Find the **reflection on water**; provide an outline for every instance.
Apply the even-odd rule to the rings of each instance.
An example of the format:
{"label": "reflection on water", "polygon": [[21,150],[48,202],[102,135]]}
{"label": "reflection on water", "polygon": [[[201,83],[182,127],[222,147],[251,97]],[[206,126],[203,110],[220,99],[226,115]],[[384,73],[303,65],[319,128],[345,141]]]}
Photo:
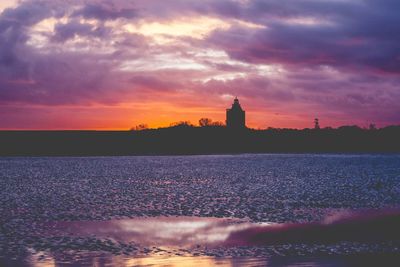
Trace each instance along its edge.
{"label": "reflection on water", "polygon": [[400,240],[400,234],[397,230],[400,220],[400,211],[396,209],[378,211],[368,210],[361,212],[341,212],[327,218],[323,222],[301,223],[251,223],[245,220],[229,218],[183,217],[159,217],[127,219],[123,220],[70,222],[55,222],[43,225],[49,234],[84,236],[95,236],[99,238],[106,238],[121,242],[133,242],[142,246],[191,248],[203,246],[214,247],[220,246],[257,245],[275,245],[291,243],[311,243],[326,244],[344,241],[363,242],[393,241]]}
{"label": "reflection on water", "polygon": [[266,265],[266,259],[241,258],[235,259],[219,259],[211,257],[200,257],[178,256],[159,256],[137,257],[117,256],[113,255],[105,256],[94,256],[87,254],[84,258],[67,261],[63,260],[59,261],[51,257],[39,261],[36,256],[31,258],[32,267],[44,267],[67,266],[118,266],[122,267],[135,266],[172,266],[181,267],[204,266],[243,266]]}
{"label": "reflection on water", "polygon": [[286,266],[306,267],[317,266],[321,267],[368,266],[396,266],[400,259],[400,254],[366,255],[332,256],[308,257],[271,257],[267,258],[255,257],[220,258],[203,256],[199,257],[187,256],[158,256],[154,255],[145,257],[133,257],[110,255],[94,256],[87,252],[84,256],[68,260],[55,258],[50,256],[39,260],[37,255],[32,256],[27,259],[19,261],[2,261],[0,258],[0,265],[3,267],[63,267],[71,266],[80,267],[88,266],[103,267],[111,267],[116,266],[121,267],[144,266],[168,266],[172,267],[213,266],[229,267],[250,266],[281,267]]}
{"label": "reflection on water", "polygon": [[[362,262],[362,266],[368,265],[369,261],[365,261],[365,256],[381,257],[379,263],[388,262],[399,259],[398,246],[394,242],[400,237],[396,230],[400,221],[398,210],[377,212],[347,213],[319,223],[289,224],[251,223],[245,220],[229,218],[173,217],[140,218],[105,221],[81,221],[44,223],[37,239],[39,243],[29,246],[24,257],[16,258],[0,259],[0,266],[17,266],[42,267],[65,266],[184,266],[284,266],[290,265],[299,266],[352,266],[352,262]],[[346,246],[329,245],[343,241],[366,242],[373,247],[366,246],[365,251],[361,251],[364,245],[357,243],[355,247],[351,242]],[[375,246],[374,241],[389,242],[389,250],[385,251],[383,247]]]}
{"label": "reflection on water", "polygon": [[[16,265],[40,267],[61,266],[182,266],[262,266],[266,265],[267,257],[223,257],[219,255],[207,256],[205,250],[222,245],[232,232],[238,231],[260,225],[270,225],[266,223],[255,224],[241,219],[225,218],[179,217],[149,217],[106,221],[88,221],[54,222],[44,224],[45,232],[48,237],[57,236],[66,236],[75,238],[94,237],[99,240],[111,240],[117,244],[135,244],[138,253],[134,255],[126,255],[118,253],[75,252],[71,253],[37,253],[24,259]],[[14,266],[15,261],[8,266]]]}
{"label": "reflection on water", "polygon": [[262,245],[293,244],[329,244],[346,241],[354,242],[369,243],[369,244],[381,242],[396,242],[400,240],[400,233],[397,228],[400,224],[400,213],[398,209],[392,209],[390,210],[382,210],[378,211],[370,210],[365,210],[362,212],[342,212],[329,217],[322,222],[304,223],[293,223],[279,224],[264,226],[255,226],[233,232],[229,237],[226,242],[235,245]]}
{"label": "reflection on water", "polygon": [[[89,266],[103,267],[110,266],[126,267],[137,266],[162,266],[181,267],[204,266],[219,266],[223,267],[238,266],[269,266],[273,267],[278,266],[287,266],[280,261],[269,261],[265,258],[249,258],[251,257],[233,258],[197,257],[181,256],[159,256],[137,257],[117,256],[113,255],[105,256],[93,256],[87,253],[84,258],[79,259],[65,260],[56,259],[50,256],[40,260],[39,261],[36,255],[22,261],[0,261],[1,266],[7,267],[10,266],[14,267],[19,266],[28,267],[51,267],[74,266],[78,267]],[[297,259],[292,259],[289,261],[296,264],[296,266],[324,266],[322,260],[320,263],[309,261],[300,261]],[[289,263],[288,258],[284,262]]]}
{"label": "reflection on water", "polygon": [[46,225],[52,234],[87,236],[94,235],[99,238],[109,238],[117,241],[130,242],[134,242],[146,246],[162,246],[186,248],[190,248],[201,245],[214,246],[219,245],[227,239],[232,232],[243,230],[251,227],[271,224],[267,223],[250,223],[244,220],[228,218],[182,217],[153,217],[151,218],[139,218],[118,220],[104,221],[63,222],[55,222]]}
{"label": "reflection on water", "polygon": [[171,266],[182,267],[205,266],[263,266],[267,264],[266,259],[242,258],[220,258],[220,259],[212,257],[200,257],[178,256],[153,256],[149,257],[131,258],[118,257],[114,257],[105,264],[105,262],[98,259],[97,261],[93,262],[93,265],[98,266],[127,266]]}

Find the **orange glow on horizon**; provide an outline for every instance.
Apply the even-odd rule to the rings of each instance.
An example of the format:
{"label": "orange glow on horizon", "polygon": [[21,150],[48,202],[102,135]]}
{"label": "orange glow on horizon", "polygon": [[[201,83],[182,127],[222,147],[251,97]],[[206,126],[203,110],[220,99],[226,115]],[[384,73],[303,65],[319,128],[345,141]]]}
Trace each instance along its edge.
{"label": "orange glow on horizon", "polygon": [[[4,130],[99,130],[122,131],[129,130],[140,124],[144,124],[153,129],[167,127],[176,122],[187,121],[198,127],[199,118],[209,118],[214,122],[221,122],[225,124],[226,109],[230,104],[219,103],[217,107],[194,106],[192,107],[170,103],[160,102],[151,102],[147,103],[135,104],[135,103],[111,106],[102,105],[82,106],[77,107],[73,106],[38,106],[24,107],[23,113],[29,112],[32,116],[23,125],[23,127],[13,127],[1,128]],[[242,106],[246,112],[246,126],[255,129],[265,129],[269,127],[280,128],[296,128],[300,129],[313,127],[313,116],[308,117],[273,113],[267,110],[252,109],[250,103],[243,101]],[[334,127],[344,125],[337,122],[321,120],[321,127],[331,126]],[[15,120],[10,114],[10,121]],[[21,122],[21,117],[17,119]]]}
{"label": "orange glow on horizon", "polygon": [[[197,126],[200,118],[209,118],[214,122],[220,122],[225,124],[226,109],[232,105],[234,96],[204,95],[206,94],[194,95],[190,92],[154,92],[144,90],[136,93],[135,98],[144,100],[140,101],[131,101],[118,104],[104,104],[70,105],[50,106],[46,105],[16,106],[11,106],[9,110],[19,110],[15,113],[11,112],[8,116],[9,120],[2,124],[9,127],[0,127],[3,130],[91,130],[124,131],[129,130],[140,124],[144,124],[153,129],[168,127],[177,122],[188,121],[193,125]],[[312,128],[315,114],[300,112],[303,108],[293,106],[291,111],[283,107],[270,106],[260,100],[243,97],[239,97],[240,103],[246,112],[246,126],[253,129],[282,128],[292,128],[297,129]],[[350,124],[338,119],[325,120],[320,116],[322,128],[327,126],[336,127]],[[29,113],[29,117],[20,115]],[[132,96],[127,96],[126,99],[132,99]]]}

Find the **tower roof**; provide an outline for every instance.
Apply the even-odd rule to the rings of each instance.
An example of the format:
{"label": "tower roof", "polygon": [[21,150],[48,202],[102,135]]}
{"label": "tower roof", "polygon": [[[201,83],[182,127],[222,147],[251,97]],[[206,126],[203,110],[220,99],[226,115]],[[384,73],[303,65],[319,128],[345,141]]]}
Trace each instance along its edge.
{"label": "tower roof", "polygon": [[230,109],[234,110],[237,109],[242,110],[241,106],[240,105],[239,101],[237,97],[236,96],[232,105],[232,108]]}

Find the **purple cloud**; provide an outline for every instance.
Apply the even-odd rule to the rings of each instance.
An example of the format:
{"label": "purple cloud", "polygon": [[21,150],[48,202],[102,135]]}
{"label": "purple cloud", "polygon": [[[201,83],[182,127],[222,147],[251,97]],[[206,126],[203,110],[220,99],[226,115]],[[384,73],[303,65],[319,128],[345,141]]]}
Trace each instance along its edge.
{"label": "purple cloud", "polygon": [[86,4],[84,7],[76,11],[72,15],[72,17],[81,16],[87,19],[97,19],[102,21],[107,20],[114,20],[120,18],[131,19],[137,16],[135,9],[131,8],[117,8],[112,4],[105,5],[107,4]]}
{"label": "purple cloud", "polygon": [[[262,1],[252,1],[242,15],[242,19],[265,25],[264,29],[250,29],[243,27],[233,27],[228,30],[220,30],[213,33],[207,41],[226,51],[232,58],[252,63],[275,63],[305,66],[312,66],[329,65],[334,67],[365,68],[375,71],[400,73],[400,28],[395,25],[400,25],[400,17],[396,11],[400,4],[394,1],[387,1],[345,2],[329,1],[325,2],[308,0],[296,1],[287,0],[282,2]],[[313,19],[310,24],[300,22],[302,20]],[[292,23],[296,19],[301,23]]]}
{"label": "purple cloud", "polygon": [[97,26],[87,23],[81,23],[77,21],[71,21],[67,23],[60,23],[56,24],[54,29],[55,33],[51,40],[63,42],[76,36],[98,37],[98,38],[102,37],[106,37],[109,30],[102,25]]}

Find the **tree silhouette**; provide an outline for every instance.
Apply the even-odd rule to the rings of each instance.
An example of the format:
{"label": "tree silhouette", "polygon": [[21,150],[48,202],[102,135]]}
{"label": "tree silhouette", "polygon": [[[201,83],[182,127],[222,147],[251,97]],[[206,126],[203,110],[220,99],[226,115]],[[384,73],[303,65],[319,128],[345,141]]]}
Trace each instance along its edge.
{"label": "tree silhouette", "polygon": [[147,130],[149,128],[147,124],[140,124],[138,125],[134,126],[136,127],[131,128],[132,131],[138,131]]}
{"label": "tree silhouette", "polygon": [[170,127],[193,127],[193,126],[190,121],[178,121],[180,122],[175,122],[170,124]]}
{"label": "tree silhouette", "polygon": [[204,127],[211,126],[212,124],[212,120],[208,118],[201,118],[199,121],[199,125],[200,127]]}

